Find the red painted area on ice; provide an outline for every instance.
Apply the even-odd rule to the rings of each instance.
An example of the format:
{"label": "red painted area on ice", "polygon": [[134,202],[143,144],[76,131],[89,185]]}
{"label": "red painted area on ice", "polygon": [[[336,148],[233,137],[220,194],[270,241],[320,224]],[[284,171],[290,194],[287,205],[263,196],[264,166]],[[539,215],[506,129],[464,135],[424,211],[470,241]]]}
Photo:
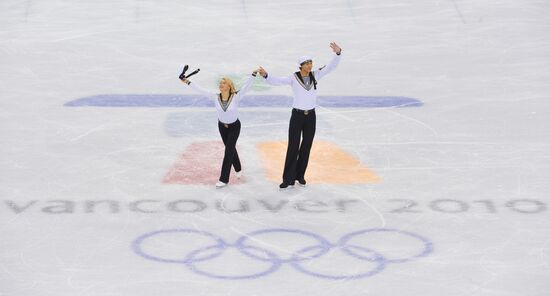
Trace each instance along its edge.
{"label": "red painted area on ice", "polygon": [[[207,185],[214,185],[218,180],[220,176],[224,152],[224,144],[220,141],[209,141],[207,142],[196,142],[189,145],[164,178],[163,183],[182,184]],[[236,179],[234,169],[232,168],[229,184],[235,184],[244,183],[244,179]]]}

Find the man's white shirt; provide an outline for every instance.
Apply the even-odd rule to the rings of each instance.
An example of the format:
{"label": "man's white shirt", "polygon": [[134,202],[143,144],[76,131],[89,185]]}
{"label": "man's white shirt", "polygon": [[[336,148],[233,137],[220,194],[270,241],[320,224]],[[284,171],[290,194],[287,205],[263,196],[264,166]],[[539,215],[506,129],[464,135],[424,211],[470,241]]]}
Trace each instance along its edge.
{"label": "man's white shirt", "polygon": [[[287,77],[276,77],[268,74],[267,78],[264,80],[271,85],[290,85],[292,89],[294,99],[293,102],[293,108],[304,110],[309,110],[317,107],[317,91],[313,86],[308,90],[303,86],[301,81],[294,74]],[[324,76],[334,70],[340,62],[341,55],[335,55],[328,65],[318,70],[312,71],[316,81],[320,81]]]}

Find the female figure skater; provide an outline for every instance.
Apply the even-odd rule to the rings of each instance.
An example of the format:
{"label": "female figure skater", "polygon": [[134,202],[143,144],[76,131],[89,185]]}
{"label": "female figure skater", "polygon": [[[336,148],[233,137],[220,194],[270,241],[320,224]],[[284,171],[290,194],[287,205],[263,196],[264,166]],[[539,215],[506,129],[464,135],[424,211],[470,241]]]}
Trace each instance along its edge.
{"label": "female figure skater", "polygon": [[252,85],[256,76],[257,70],[255,70],[240,90],[236,90],[233,82],[229,78],[223,77],[219,84],[219,92],[213,92],[204,89],[195,83],[184,77],[181,81],[187,84],[195,91],[213,100],[217,111],[218,119],[218,129],[225,147],[224,156],[219,180],[216,184],[216,188],[221,188],[228,185],[231,167],[232,165],[235,169],[237,178],[241,178],[241,165],[236,148],[236,143],[240,134],[241,124],[238,118],[238,106],[242,98]]}

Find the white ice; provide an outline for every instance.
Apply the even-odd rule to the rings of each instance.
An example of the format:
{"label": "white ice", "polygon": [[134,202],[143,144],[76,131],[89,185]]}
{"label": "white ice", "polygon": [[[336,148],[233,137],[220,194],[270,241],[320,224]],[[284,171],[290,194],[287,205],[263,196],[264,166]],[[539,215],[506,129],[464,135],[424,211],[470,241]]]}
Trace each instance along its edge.
{"label": "white ice", "polygon": [[[209,295],[287,296],[298,295],[426,295],[541,296],[550,294],[550,17],[550,1],[441,0],[225,1],[128,0],[124,1],[1,0],[0,11],[0,296]],[[100,94],[193,94],[176,78],[185,62],[202,69],[195,79],[211,89],[221,75],[244,75],[261,65],[276,76],[295,72],[297,57],[308,53],[319,66],[331,59],[330,41],[336,41],[343,49],[342,64],[322,82],[319,95],[405,96],[420,99],[425,105],[413,108],[319,108],[316,140],[334,142],[382,178],[379,184],[315,184],[282,192],[266,178],[256,147],[259,141],[285,140],[290,108],[241,108],[243,127],[239,141],[246,182],[219,190],[207,185],[164,184],[163,177],[190,143],[219,140],[213,108],[152,108],[64,107],[65,102]],[[218,279],[207,274],[234,277],[266,271],[276,256],[287,260],[271,273],[248,279]],[[372,230],[352,238],[354,257],[334,244],[345,235],[362,230]],[[251,94],[290,94],[289,88],[258,85]],[[326,239],[325,253],[319,256],[318,241],[305,233],[314,233]],[[206,232],[221,237],[228,246],[203,249],[217,244]],[[238,250],[233,243],[245,236],[247,248]],[[251,236],[254,231],[286,229]],[[331,275],[342,279],[328,279],[311,273]],[[351,275],[377,271],[358,279]],[[404,257],[413,258],[405,262],[389,262]],[[244,212],[229,212],[244,204]]]}

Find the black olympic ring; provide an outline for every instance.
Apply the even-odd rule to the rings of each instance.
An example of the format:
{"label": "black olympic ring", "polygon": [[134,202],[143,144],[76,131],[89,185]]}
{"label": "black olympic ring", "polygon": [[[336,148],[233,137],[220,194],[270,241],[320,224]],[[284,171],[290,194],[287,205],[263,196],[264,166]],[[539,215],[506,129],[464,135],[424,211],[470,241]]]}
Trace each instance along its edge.
{"label": "black olympic ring", "polygon": [[[159,262],[184,264],[192,271],[197,274],[212,278],[232,280],[253,279],[265,276],[278,270],[284,263],[288,263],[296,270],[302,273],[319,278],[339,280],[346,279],[359,279],[372,276],[380,272],[390,263],[401,263],[429,255],[433,250],[433,244],[427,239],[415,233],[394,229],[380,228],[365,229],[345,234],[334,245],[321,236],[311,232],[295,229],[274,228],[254,231],[244,235],[237,239],[234,244],[230,244],[220,237],[209,232],[193,229],[170,229],[151,232],[141,235],[133,241],[132,248],[135,253],[147,259]],[[171,235],[178,234],[197,235],[202,238],[211,239],[213,243],[191,251],[179,258],[173,259],[152,255],[143,250],[144,242],[151,238],[166,234]],[[374,233],[400,235],[417,240],[423,244],[423,248],[414,255],[408,257],[394,258],[389,258],[378,251],[351,242],[354,238]],[[268,264],[261,270],[238,275],[225,275],[207,271],[197,266],[202,262],[209,261],[219,257],[232,247],[241,254],[256,261]],[[321,271],[311,271],[316,267],[311,267],[314,260],[332,251],[339,251],[343,254],[362,263],[374,265],[366,271],[358,272],[354,274],[333,274]],[[263,241],[258,237],[275,233],[297,235],[315,240],[315,244],[292,252],[287,258],[283,258],[272,250],[261,247],[253,246],[248,242]]]}

